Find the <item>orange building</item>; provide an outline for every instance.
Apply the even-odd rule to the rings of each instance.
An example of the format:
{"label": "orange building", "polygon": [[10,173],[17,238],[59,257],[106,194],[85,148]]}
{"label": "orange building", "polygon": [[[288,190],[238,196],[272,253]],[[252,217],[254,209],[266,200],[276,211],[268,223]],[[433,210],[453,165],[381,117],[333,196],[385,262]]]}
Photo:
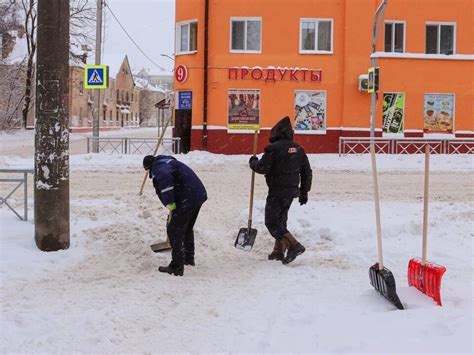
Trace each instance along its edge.
{"label": "orange building", "polygon": [[[370,136],[370,96],[364,86],[372,51],[372,23],[379,0],[176,0],[175,133],[192,149],[203,149],[218,153],[250,153],[252,145],[252,129],[258,124],[260,128],[259,151],[268,143],[269,129],[281,118],[287,115],[293,120],[296,140],[310,153],[337,152],[339,136]],[[389,0],[384,12],[375,54],[380,68],[380,82],[375,120],[375,136],[446,138],[474,137],[473,63],[474,59],[473,0]]]}

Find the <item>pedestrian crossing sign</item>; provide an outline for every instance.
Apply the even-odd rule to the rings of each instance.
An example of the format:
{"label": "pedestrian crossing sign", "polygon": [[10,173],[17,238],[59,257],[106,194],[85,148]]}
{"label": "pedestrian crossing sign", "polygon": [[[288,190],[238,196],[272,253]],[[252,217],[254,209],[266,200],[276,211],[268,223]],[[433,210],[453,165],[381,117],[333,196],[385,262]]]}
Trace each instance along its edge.
{"label": "pedestrian crossing sign", "polygon": [[84,83],[86,84],[83,86],[87,89],[106,89],[108,86],[108,66],[104,65],[86,65],[84,72]]}

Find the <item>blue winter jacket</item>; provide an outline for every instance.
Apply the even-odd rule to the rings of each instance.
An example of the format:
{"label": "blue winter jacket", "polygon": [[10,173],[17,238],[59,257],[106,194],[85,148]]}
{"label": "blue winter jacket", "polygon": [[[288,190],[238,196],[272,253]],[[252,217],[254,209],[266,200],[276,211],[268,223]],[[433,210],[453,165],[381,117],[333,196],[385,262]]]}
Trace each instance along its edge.
{"label": "blue winter jacket", "polygon": [[176,213],[180,213],[201,206],[207,199],[207,194],[204,186],[201,181],[191,168],[171,156],[159,155],[154,158],[152,166],[149,171],[149,175],[152,179],[155,190],[161,202],[166,206],[172,203],[176,203]]}

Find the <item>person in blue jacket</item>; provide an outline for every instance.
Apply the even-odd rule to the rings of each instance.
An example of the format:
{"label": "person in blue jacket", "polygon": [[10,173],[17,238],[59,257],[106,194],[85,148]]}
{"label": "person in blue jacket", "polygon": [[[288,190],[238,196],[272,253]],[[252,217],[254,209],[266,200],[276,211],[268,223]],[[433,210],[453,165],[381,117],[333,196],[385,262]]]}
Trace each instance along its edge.
{"label": "person in blue jacket", "polygon": [[184,271],[184,265],[195,265],[194,254],[194,235],[193,228],[199,214],[200,209],[202,205],[207,199],[207,192],[202,182],[192,169],[183,163],[171,156],[159,155],[155,157],[151,155],[146,155],[143,160],[143,165],[144,169],[149,171],[149,178],[151,178],[157,195],[164,206],[170,210],[170,214],[167,226],[167,231],[172,249],[172,262],[167,266],[160,266],[158,271],[178,276],[182,276]]}

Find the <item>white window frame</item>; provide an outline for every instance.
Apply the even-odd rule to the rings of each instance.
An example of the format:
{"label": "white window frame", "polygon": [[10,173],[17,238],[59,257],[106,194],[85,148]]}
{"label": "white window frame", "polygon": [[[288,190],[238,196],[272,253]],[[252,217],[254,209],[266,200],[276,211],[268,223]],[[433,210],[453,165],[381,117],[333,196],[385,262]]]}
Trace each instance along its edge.
{"label": "white window frame", "polygon": [[453,54],[450,55],[455,55],[456,53],[456,47],[457,27],[457,23],[455,22],[444,22],[430,21],[426,21],[425,24],[425,54],[427,54],[426,51],[426,30],[428,25],[433,26],[433,25],[437,25],[438,26],[437,47],[437,53],[430,53],[432,54],[436,54],[440,55],[441,35],[441,31],[440,26],[444,25],[453,26]]}
{"label": "white window frame", "polygon": [[[180,50],[181,42],[181,30],[182,26],[186,25],[190,25],[188,27],[188,47],[189,49],[190,39],[190,34],[191,28],[190,24],[193,23],[199,24],[197,19],[193,19],[189,20],[183,21],[176,23],[176,27],[175,32],[176,32],[175,45],[175,55],[179,55],[192,54],[197,52],[197,49],[192,51],[182,51]],[[198,48],[197,43],[198,42],[197,33],[196,35],[196,48]]]}
{"label": "white window frame", "polygon": [[[334,54],[334,18],[300,18],[299,35],[299,54]],[[331,46],[330,51],[326,51],[318,50],[318,36],[319,26],[317,25],[315,26],[315,50],[306,50],[302,49],[302,26],[303,22],[314,22],[318,25],[319,21],[331,22]]]}
{"label": "white window frame", "polygon": [[[229,36],[229,49],[230,53],[236,53],[257,54],[261,54],[262,52],[262,44],[263,30],[263,26],[262,17],[231,17],[230,19]],[[260,50],[236,50],[232,49],[232,25],[233,21],[243,21],[245,22],[244,31],[244,42],[246,47],[247,39],[247,21],[259,21],[260,23]]]}
{"label": "white window frame", "polygon": [[[395,41],[395,30],[394,32],[395,26],[393,26],[393,25],[398,24],[403,24],[403,40],[402,53],[406,53],[406,30],[407,26],[406,25],[406,21],[398,20],[387,20],[385,21],[384,22],[384,52],[387,53],[399,53],[401,52],[396,52],[394,51]],[[392,31],[391,46],[391,51],[389,52],[385,52],[385,25],[387,25],[388,24],[392,24]]]}

